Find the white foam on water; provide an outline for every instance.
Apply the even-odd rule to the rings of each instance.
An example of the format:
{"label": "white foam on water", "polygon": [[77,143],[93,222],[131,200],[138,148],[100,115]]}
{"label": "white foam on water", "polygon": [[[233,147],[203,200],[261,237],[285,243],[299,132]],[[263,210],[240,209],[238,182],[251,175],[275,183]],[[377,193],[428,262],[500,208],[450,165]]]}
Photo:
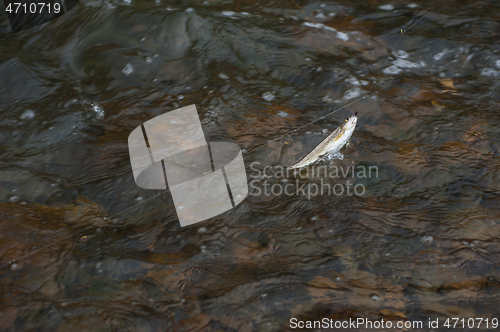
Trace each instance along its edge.
{"label": "white foam on water", "polygon": [[324,13],[320,12],[314,16],[316,17],[314,18],[321,19],[326,19],[326,15],[325,17]]}
{"label": "white foam on water", "polygon": [[288,115],[288,113],[284,111],[279,111],[277,114],[278,116],[283,117],[287,117]]}
{"label": "white foam on water", "polygon": [[433,57],[434,59],[434,60],[438,61],[443,58],[446,54],[450,52],[448,49],[444,49],[442,52],[438,53]]}
{"label": "white foam on water", "polygon": [[219,77],[223,79],[228,79],[229,77],[223,73],[221,73],[217,75],[219,76]]}
{"label": "white foam on water", "polygon": [[383,5],[379,7],[380,9],[388,11],[391,11],[395,9],[394,5],[390,4],[385,4],[387,5]]}
{"label": "white foam on water", "polygon": [[337,31],[337,37],[340,39],[345,41],[349,40],[349,38],[347,34],[339,31]]}
{"label": "white foam on water", "polygon": [[123,73],[127,76],[131,74],[134,70],[133,66],[129,63],[127,63],[125,67],[122,70]]}
{"label": "white foam on water", "polygon": [[353,85],[358,86],[362,84],[357,80],[358,79],[354,77],[350,77],[345,81]]}
{"label": "white foam on water", "polygon": [[272,92],[267,92],[263,94],[263,99],[267,100],[265,101],[270,101],[274,99],[275,96],[274,95]]}
{"label": "white foam on water", "polygon": [[417,4],[411,3],[412,4],[408,4],[407,7],[410,8],[416,8],[419,6]]}
{"label": "white foam on water", "polygon": [[480,73],[481,75],[491,77],[500,77],[500,71],[497,71],[491,68],[483,68]]}
{"label": "white foam on water", "polygon": [[409,55],[408,53],[402,50],[398,50],[394,52],[395,56],[399,58],[406,59]]}
{"label": "white foam on water", "polygon": [[31,110],[27,110],[23,112],[20,118],[23,120],[30,120],[34,118],[35,116],[35,112]]}
{"label": "white foam on water", "polygon": [[332,99],[329,95],[325,95],[322,99],[323,102],[330,103],[334,101],[333,98]]}
{"label": "white foam on water", "polygon": [[324,24],[320,23],[305,22],[302,24],[309,27],[320,28],[324,28],[325,26]]}
{"label": "white foam on water", "polygon": [[103,118],[105,114],[104,110],[100,107],[98,105],[92,104],[91,103],[91,107],[93,111],[94,111],[96,115],[99,120]]}
{"label": "white foam on water", "polygon": [[397,66],[399,68],[416,68],[421,67],[421,64],[412,62],[407,60],[402,59],[398,59],[393,62],[393,65]]}
{"label": "white foam on water", "polygon": [[336,37],[340,39],[345,41],[349,40],[349,38],[347,34],[336,30],[336,29],[333,28],[325,25],[321,23],[304,22],[303,25],[315,28],[328,30],[336,33]]}
{"label": "white foam on water", "polygon": [[354,88],[345,92],[343,98],[345,100],[349,100],[357,97],[361,95],[361,89],[357,87]]}
{"label": "white foam on water", "polygon": [[423,236],[421,239],[424,244],[430,244],[434,241],[434,237],[429,235],[425,235],[427,236]]}
{"label": "white foam on water", "polygon": [[402,69],[399,68],[393,65],[391,65],[391,66],[384,69],[383,72],[386,74],[398,74],[402,72]]}

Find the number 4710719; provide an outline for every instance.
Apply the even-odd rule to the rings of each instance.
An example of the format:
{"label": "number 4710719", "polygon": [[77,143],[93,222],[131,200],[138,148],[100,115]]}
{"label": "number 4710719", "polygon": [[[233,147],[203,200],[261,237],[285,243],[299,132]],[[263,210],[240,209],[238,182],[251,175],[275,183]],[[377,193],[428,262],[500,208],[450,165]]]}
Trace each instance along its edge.
{"label": "number 4710719", "polygon": [[467,318],[469,319],[461,318],[449,318],[445,320],[444,326],[448,328],[479,328],[482,326],[487,328],[491,327],[496,328],[499,326],[499,322],[497,318],[490,319],[486,318]]}
{"label": "number 4710719", "polygon": [[6,12],[11,13],[18,14],[16,13],[26,14],[30,13],[32,14],[53,13],[58,14],[61,10],[61,4],[57,3],[52,3],[54,4],[42,2],[37,3],[31,2],[33,3],[9,3],[6,8]]}

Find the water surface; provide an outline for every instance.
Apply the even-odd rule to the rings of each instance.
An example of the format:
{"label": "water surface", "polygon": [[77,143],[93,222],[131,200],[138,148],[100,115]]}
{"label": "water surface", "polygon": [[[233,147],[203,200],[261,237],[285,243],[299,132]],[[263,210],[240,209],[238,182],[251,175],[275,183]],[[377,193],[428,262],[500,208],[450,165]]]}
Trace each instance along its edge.
{"label": "water surface", "polygon": [[[1,275],[0,330],[15,331],[289,331],[292,316],[301,320],[358,318],[421,321],[430,319],[495,317],[498,313],[500,209],[500,118],[497,113],[500,103],[500,3],[493,1],[424,1],[411,23],[418,3],[367,1],[134,1],[84,0],[68,14],[47,24],[10,35],[7,20],[0,22],[0,248]],[[362,184],[366,190],[362,195],[267,195],[254,189],[245,201],[232,210],[202,223],[180,228],[170,194],[136,187],[132,175],[127,144],[128,134],[140,124],[160,114],[195,103],[208,141],[236,142],[244,151],[249,182],[298,186],[319,184]],[[319,174],[262,178],[262,172],[293,163],[354,112],[359,112],[358,126],[342,161],[336,159],[331,167],[377,167],[377,176],[332,178]],[[357,102],[282,139],[272,140],[352,102]]]}

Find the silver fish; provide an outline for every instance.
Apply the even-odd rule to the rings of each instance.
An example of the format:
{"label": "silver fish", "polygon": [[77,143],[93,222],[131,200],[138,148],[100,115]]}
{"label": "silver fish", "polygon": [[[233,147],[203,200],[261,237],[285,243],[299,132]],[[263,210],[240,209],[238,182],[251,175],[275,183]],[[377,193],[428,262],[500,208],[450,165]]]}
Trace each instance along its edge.
{"label": "silver fish", "polygon": [[349,144],[349,141],[355,129],[357,122],[357,113],[345,120],[347,121],[329,135],[315,148],[308,154],[293,166],[289,166],[290,169],[303,167],[315,162],[319,159],[324,156],[330,159],[334,158],[343,159],[343,154],[339,151],[344,145]]}

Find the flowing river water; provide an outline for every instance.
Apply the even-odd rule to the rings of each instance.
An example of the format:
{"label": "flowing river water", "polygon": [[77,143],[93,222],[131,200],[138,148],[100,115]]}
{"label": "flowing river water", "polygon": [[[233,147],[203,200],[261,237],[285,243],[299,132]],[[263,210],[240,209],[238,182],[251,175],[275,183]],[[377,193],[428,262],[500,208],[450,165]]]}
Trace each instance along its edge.
{"label": "flowing river water", "polygon": [[[499,318],[500,208],[500,2],[482,0],[424,1],[416,13],[419,1],[249,1],[82,0],[74,9],[51,23],[11,34],[7,18],[0,19],[0,315],[0,331],[294,331],[289,319],[301,321],[358,319],[423,322],[439,319],[441,330],[447,318],[488,318],[491,324],[481,330],[493,330],[491,319]],[[208,141],[234,142],[243,150],[250,192],[247,198],[232,210],[200,223],[181,228],[169,192],[141,189],[134,183],[126,140],[133,129],[157,115],[195,103]],[[282,171],[304,155],[355,111],[359,113],[357,126],[343,160],[317,164],[317,172],[289,173]],[[303,126],[332,112],[314,124]]]}

